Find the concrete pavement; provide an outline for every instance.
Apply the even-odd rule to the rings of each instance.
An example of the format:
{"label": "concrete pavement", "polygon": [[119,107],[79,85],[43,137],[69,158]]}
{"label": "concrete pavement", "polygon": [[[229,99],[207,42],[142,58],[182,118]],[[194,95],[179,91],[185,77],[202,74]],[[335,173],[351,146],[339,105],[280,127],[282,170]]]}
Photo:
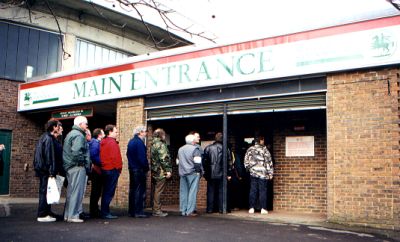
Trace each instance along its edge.
{"label": "concrete pavement", "polygon": [[[277,225],[302,225],[321,230],[328,230],[346,233],[352,233],[373,234],[380,235],[394,241],[400,241],[400,231],[377,229],[366,227],[341,225],[327,222],[324,216],[312,214],[299,213],[289,212],[273,211],[266,215],[261,215],[259,212],[254,214],[248,214],[247,210],[241,210],[226,214],[221,214],[217,213],[209,214],[204,213],[205,209],[199,208],[199,212],[202,217],[230,219],[244,221],[262,221]],[[13,207],[17,207],[19,205],[24,206],[28,206],[33,212],[37,206],[38,198],[14,198],[6,196],[0,196],[0,217],[12,216],[13,212]],[[179,215],[178,206],[164,206],[163,209],[171,214]],[[64,200],[63,197],[59,205],[53,205],[58,212],[62,211]],[[88,203],[88,198],[85,198],[84,203],[86,208]],[[123,213],[125,209],[113,208]],[[29,215],[34,217],[34,214]]]}

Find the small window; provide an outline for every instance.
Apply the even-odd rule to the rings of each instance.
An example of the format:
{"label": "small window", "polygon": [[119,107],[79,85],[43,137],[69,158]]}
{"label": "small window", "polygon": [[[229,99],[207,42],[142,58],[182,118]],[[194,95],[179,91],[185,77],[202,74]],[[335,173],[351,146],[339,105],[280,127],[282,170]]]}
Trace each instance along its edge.
{"label": "small window", "polygon": [[43,75],[59,71],[61,64],[61,54],[59,36],[58,34],[42,30],[32,28],[20,25],[11,24],[6,22],[0,22],[0,78],[11,80],[23,81],[30,77]]}
{"label": "small window", "polygon": [[93,67],[99,65],[108,64],[125,59],[134,55],[124,52],[108,47],[91,42],[81,39],[77,39],[75,57],[75,68]]}

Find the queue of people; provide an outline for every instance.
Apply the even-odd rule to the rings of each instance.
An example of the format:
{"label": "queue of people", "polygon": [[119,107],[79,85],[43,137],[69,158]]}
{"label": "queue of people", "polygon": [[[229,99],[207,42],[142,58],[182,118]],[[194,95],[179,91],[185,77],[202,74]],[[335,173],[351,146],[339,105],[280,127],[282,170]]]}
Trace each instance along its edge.
{"label": "queue of people", "polygon": [[[39,199],[37,215],[37,222],[52,222],[62,219],[67,222],[76,223],[81,223],[88,218],[118,219],[110,210],[110,204],[114,197],[120,175],[123,168],[120,148],[117,140],[118,130],[115,125],[107,125],[104,129],[96,128],[91,135],[86,117],[80,115],[74,119],[74,124],[62,143],[62,123],[54,118],[46,122],[46,131],[40,138],[35,148],[34,161],[35,174],[39,179]],[[134,129],[133,138],[128,142],[126,155],[128,160],[129,180],[129,191],[128,212],[131,217],[140,218],[146,218],[150,216],[165,217],[169,215],[162,210],[161,197],[168,181],[172,176],[172,165],[171,156],[166,140],[166,132],[160,128],[153,132],[150,149],[150,163],[147,157],[146,139],[148,132],[145,126],[139,126]],[[176,160],[180,177],[179,190],[179,207],[181,216],[193,217],[198,216],[196,205],[200,179],[203,175],[207,182],[207,213],[222,212],[223,200],[223,178],[224,178],[222,133],[218,132],[215,136],[215,141],[203,150],[200,144],[200,136],[198,132],[190,132],[185,138],[185,145],[179,148]],[[273,178],[273,166],[270,153],[265,146],[263,137],[256,137],[255,144],[248,149],[244,158],[244,167],[250,174],[251,180],[249,197],[250,213],[254,213],[255,204],[258,197],[261,208],[261,214],[267,214],[266,204],[267,188],[267,181]],[[63,216],[53,213],[46,197],[48,179],[57,175],[66,177],[66,200]],[[228,183],[234,177],[240,181],[243,171],[238,167],[236,155],[227,148],[227,177]],[[152,214],[145,213],[146,189],[146,181],[151,166],[152,196]],[[84,213],[82,205],[88,179],[91,179],[91,188],[89,214]],[[100,209],[98,204],[101,197],[101,204]],[[232,192],[231,187],[228,192]]]}

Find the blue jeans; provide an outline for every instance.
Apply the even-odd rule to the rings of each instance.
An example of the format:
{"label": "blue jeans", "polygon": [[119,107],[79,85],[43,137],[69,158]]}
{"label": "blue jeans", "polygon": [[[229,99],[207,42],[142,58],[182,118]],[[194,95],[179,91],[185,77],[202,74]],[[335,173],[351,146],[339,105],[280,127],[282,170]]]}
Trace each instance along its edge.
{"label": "blue jeans", "polygon": [[130,181],[129,186],[129,205],[128,212],[130,216],[140,215],[144,214],[144,205],[146,198],[146,177],[147,173],[142,170],[138,170],[134,169],[136,170],[129,170]]}
{"label": "blue jeans", "polygon": [[200,177],[200,173],[189,174],[191,175],[181,176],[180,179],[180,210],[182,215],[185,216],[191,214],[195,210],[196,206],[197,195]]}
{"label": "blue jeans", "polygon": [[120,175],[118,170],[116,169],[112,169],[114,170],[102,170],[102,174],[104,183],[102,196],[101,203],[101,214],[102,216],[106,216],[110,214],[110,210],[109,206],[114,196],[119,176]]}
{"label": "blue jeans", "polygon": [[262,209],[266,209],[267,197],[267,184],[268,180],[254,177],[251,177],[250,189],[249,198],[249,207],[251,208],[255,208],[257,200],[258,197],[259,199],[260,206]]}

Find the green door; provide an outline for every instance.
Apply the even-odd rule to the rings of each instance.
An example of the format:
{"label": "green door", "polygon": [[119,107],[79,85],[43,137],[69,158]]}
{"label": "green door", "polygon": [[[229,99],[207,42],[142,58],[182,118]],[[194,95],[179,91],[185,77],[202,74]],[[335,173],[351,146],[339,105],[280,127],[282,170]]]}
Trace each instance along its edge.
{"label": "green door", "polygon": [[0,144],[4,144],[5,145],[5,149],[2,154],[4,163],[3,169],[3,173],[1,174],[0,175],[0,195],[9,194],[9,185],[10,169],[10,165],[11,145],[11,131],[5,130],[0,130]]}

